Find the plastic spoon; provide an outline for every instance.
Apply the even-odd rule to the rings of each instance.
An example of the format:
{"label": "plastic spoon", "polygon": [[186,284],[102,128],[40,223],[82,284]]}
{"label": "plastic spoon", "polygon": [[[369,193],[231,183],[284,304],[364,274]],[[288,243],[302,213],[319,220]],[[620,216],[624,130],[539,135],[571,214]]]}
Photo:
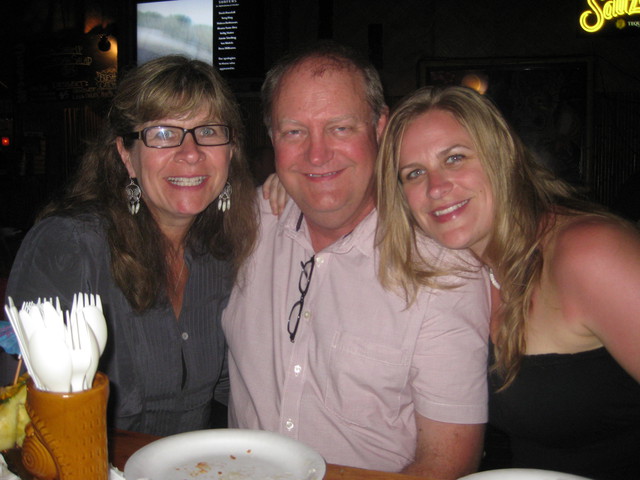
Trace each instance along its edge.
{"label": "plastic spoon", "polygon": [[47,391],[68,393],[70,389],[72,373],[72,364],[69,350],[64,339],[51,335],[47,329],[37,329],[32,335],[29,341],[29,354],[32,368],[43,386]]}
{"label": "plastic spoon", "polygon": [[101,300],[99,295],[77,293],[73,297],[72,312],[82,312],[87,323],[92,330],[98,342],[100,356],[104,351],[108,336],[107,327],[103,312]]}
{"label": "plastic spoon", "polygon": [[98,343],[100,356],[104,351],[108,336],[107,325],[103,314],[97,306],[85,304],[85,307],[81,310],[84,318],[87,324],[91,329]]}
{"label": "plastic spoon", "polygon": [[92,388],[94,378],[98,367],[100,355],[99,344],[91,328],[85,328],[84,331],[80,328],[80,332],[82,336],[80,340],[83,349],[88,349],[89,351],[91,361],[89,366],[87,369],[84,382],[84,388],[88,389]]}
{"label": "plastic spoon", "polygon": [[91,361],[90,342],[85,333],[80,330],[89,328],[85,322],[76,315],[71,316],[67,315],[67,331],[66,342],[70,352],[72,368],[71,387],[71,392],[78,392],[85,389],[85,379],[87,372],[91,365]]}

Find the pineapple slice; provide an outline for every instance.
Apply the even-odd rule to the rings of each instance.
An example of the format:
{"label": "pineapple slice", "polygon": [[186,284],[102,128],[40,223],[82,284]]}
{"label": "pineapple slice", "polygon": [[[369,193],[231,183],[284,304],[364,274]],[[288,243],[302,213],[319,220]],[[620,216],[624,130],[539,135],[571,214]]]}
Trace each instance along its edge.
{"label": "pineapple slice", "polygon": [[26,424],[30,422],[25,406],[27,390],[26,385],[28,373],[20,377],[15,385],[4,387],[0,387],[0,450],[12,448],[16,446],[21,446],[24,439]]}

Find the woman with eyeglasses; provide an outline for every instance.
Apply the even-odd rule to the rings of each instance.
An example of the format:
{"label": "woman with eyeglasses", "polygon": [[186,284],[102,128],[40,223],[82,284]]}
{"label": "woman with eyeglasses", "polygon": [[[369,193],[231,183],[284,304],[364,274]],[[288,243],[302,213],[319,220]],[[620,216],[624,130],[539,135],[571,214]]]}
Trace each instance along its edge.
{"label": "woman with eyeglasses", "polygon": [[492,458],[499,435],[488,436],[486,461],[501,467],[534,468],[567,472],[601,480],[640,479],[640,236],[635,228],[578,196],[573,188],[539,166],[490,100],[465,87],[421,88],[397,106],[387,125],[376,168],[381,249],[382,282],[413,288],[432,274],[415,249],[416,236],[425,235],[450,249],[468,249],[487,266],[495,305],[490,328],[494,362],[490,370],[489,426],[507,436],[508,445],[499,463]]}
{"label": "woman with eyeglasses", "polygon": [[238,269],[253,247],[256,229],[255,191],[243,151],[243,130],[239,109],[231,92],[219,74],[208,64],[178,56],[167,56],[150,61],[126,74],[113,99],[101,137],[89,147],[74,178],[63,197],[48,205],[22,243],[10,276],[7,293],[16,303],[57,296],[68,309],[76,292],[100,294],[110,335],[98,368],[110,378],[109,422],[112,427],[160,435],[212,427],[214,402],[227,404],[228,378],[220,319]]}

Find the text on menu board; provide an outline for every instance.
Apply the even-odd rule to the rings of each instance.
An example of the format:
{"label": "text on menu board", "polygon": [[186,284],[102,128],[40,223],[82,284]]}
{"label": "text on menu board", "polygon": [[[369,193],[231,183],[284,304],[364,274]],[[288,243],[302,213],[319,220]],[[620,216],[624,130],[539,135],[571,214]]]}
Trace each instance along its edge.
{"label": "text on menu board", "polygon": [[230,71],[235,70],[237,65],[238,17],[239,0],[217,0],[215,5],[214,14],[216,18],[215,24],[217,41],[216,44],[216,62],[217,66],[220,71]]}

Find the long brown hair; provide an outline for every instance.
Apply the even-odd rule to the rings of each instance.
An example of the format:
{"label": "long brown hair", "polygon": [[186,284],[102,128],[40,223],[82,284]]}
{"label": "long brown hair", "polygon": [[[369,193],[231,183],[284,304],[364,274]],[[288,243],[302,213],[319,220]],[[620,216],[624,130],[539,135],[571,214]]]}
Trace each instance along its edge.
{"label": "long brown hair", "polygon": [[[40,218],[55,215],[97,214],[105,223],[111,254],[111,269],[116,283],[136,311],[143,311],[166,300],[168,269],[166,258],[168,243],[142,200],[139,213],[133,217],[128,211],[125,189],[130,180],[126,169],[117,151],[116,139],[135,130],[140,124],[167,117],[187,117],[207,107],[212,118],[231,126],[233,153],[230,165],[228,181],[232,187],[231,209],[221,213],[214,202],[196,217],[185,239],[185,244],[195,255],[212,254],[215,258],[232,261],[232,278],[252,250],[257,232],[257,217],[254,188],[244,152],[244,131],[238,106],[227,84],[213,67],[203,62],[179,56],[165,56],[150,61],[130,71],[121,82],[111,104],[106,123],[99,136],[89,146],[76,173],[63,197],[50,203],[40,214]],[[131,148],[133,140],[124,139],[125,148]]]}

